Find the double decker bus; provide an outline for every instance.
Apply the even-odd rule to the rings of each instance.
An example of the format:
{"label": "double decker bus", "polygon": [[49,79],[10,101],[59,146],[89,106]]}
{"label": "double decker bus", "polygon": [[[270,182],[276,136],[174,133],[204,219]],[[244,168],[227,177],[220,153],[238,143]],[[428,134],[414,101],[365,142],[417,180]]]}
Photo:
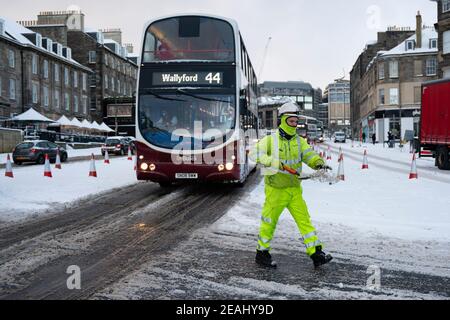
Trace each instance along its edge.
{"label": "double decker bus", "polygon": [[166,186],[178,181],[225,181],[243,184],[250,173],[257,165],[248,158],[248,152],[258,140],[257,85],[256,76],[236,22],[232,20],[216,16],[203,15],[181,15],[164,17],[150,22],[145,26],[142,51],[142,61],[139,69],[136,120],[137,180],[149,180]]}
{"label": "double decker bus", "polygon": [[320,125],[319,121],[315,118],[307,116],[301,115],[300,117],[299,115],[299,120],[297,128],[297,133],[301,136],[309,141],[315,141],[319,139],[321,134],[320,129]]}

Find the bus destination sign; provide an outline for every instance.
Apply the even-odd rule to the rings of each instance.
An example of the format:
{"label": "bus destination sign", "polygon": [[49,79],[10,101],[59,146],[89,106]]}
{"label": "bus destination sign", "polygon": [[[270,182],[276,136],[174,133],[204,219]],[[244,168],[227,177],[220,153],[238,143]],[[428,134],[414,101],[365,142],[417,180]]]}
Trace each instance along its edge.
{"label": "bus destination sign", "polygon": [[162,86],[173,85],[177,86],[186,85],[198,85],[219,86],[223,86],[223,72],[153,72],[153,85],[164,85]]}

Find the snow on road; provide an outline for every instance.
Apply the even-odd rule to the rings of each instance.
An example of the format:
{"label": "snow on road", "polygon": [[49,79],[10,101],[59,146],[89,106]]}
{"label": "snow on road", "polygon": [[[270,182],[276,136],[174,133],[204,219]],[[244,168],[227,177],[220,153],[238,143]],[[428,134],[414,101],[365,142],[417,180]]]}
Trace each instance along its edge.
{"label": "snow on road", "polygon": [[[450,257],[450,184],[422,179],[410,180],[408,175],[378,168],[369,164],[369,170],[361,170],[362,158],[360,162],[345,157],[344,164],[346,181],[331,186],[326,183],[307,181],[303,183],[304,197],[308,205],[313,221],[317,224],[320,234],[330,251],[340,251],[377,257],[383,260],[404,260],[415,264],[415,258],[420,258],[422,262],[428,266],[429,271],[450,276],[448,265]],[[262,182],[252,193],[249,199],[234,208],[213,227],[218,230],[236,233],[257,234],[261,210],[264,199],[264,187]],[[291,247],[299,245],[297,228],[287,209],[279,221],[274,247],[278,245]],[[336,174],[338,166],[335,155],[334,160],[329,162]],[[395,155],[399,159],[408,159],[405,155]],[[379,156],[386,157],[390,153],[386,151]],[[434,168],[439,176],[441,174],[438,169]],[[376,154],[375,149],[370,152]],[[311,171],[308,167],[305,171]]]}
{"label": "snow on road", "polygon": [[[358,286],[351,283],[325,283],[311,290],[305,290],[301,287],[270,281],[271,277],[260,279],[254,273],[255,267],[253,262],[261,211],[264,200],[264,185],[263,181],[224,216],[211,226],[195,232],[190,240],[172,251],[164,254],[97,296],[101,298],[124,299],[154,298],[154,288],[166,293],[159,298],[185,297],[191,285],[199,289],[192,290],[204,298],[220,296],[220,291],[226,296],[254,298],[273,298],[288,299],[294,297],[337,299],[449,299],[432,293],[415,292],[405,279],[401,281],[403,289],[395,289],[396,285],[388,283],[394,278],[390,272],[418,274],[450,278],[450,214],[450,184],[426,179],[410,180],[404,173],[371,166],[369,170],[361,170],[361,162],[345,158],[346,181],[331,186],[317,181],[307,181],[303,183],[304,193],[313,221],[325,246],[325,250],[335,257],[334,264],[358,264],[364,270],[374,265],[382,269],[382,291],[375,295],[366,288],[365,279]],[[272,246],[272,254],[287,263],[291,263],[297,271],[313,269],[311,262],[305,256],[306,266],[298,265],[298,259],[306,254],[295,223],[286,210],[280,219]],[[217,252],[218,248],[228,251],[233,250],[239,255],[232,258],[247,261],[235,272],[249,275],[241,279],[230,276],[226,268],[216,269],[231,258]],[[369,151],[389,161],[391,153],[399,150],[382,150],[374,148]],[[408,154],[395,154],[392,158],[407,162]],[[214,255],[223,262],[205,262]],[[331,163],[336,175],[337,163],[335,155]],[[195,265],[203,265],[201,274],[196,273]],[[430,165],[437,175],[442,174]],[[241,268],[250,268],[241,272]],[[352,276],[346,280],[351,282]],[[329,265],[330,270],[336,269]]]}
{"label": "snow on road", "polygon": [[97,178],[89,177],[90,161],[84,161],[72,163],[62,163],[62,170],[57,170],[51,165],[53,178],[47,178],[43,176],[44,165],[34,165],[14,169],[14,179],[6,178],[2,173],[0,187],[0,221],[16,221],[20,219],[38,215],[50,210],[51,211],[84,198],[113,189],[137,183],[136,175],[133,169],[135,161],[129,161],[125,158],[111,158],[111,165],[106,165],[101,161],[96,161]]}

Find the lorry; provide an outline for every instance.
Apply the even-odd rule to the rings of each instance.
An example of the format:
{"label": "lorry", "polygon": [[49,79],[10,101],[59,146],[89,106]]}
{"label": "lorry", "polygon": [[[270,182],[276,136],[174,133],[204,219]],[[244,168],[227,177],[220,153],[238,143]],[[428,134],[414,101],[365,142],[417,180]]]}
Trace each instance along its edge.
{"label": "lorry", "polygon": [[450,79],[427,82],[422,84],[422,106],[420,124],[420,146],[423,151],[428,151],[431,156],[435,158],[435,165],[442,170],[450,170],[450,85]]}

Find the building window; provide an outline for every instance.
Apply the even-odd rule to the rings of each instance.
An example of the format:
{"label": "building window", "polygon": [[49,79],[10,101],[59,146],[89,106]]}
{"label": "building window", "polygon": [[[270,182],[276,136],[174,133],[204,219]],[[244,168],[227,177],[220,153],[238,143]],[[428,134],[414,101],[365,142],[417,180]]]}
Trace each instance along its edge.
{"label": "building window", "polygon": [[49,91],[48,87],[44,86],[43,91],[43,101],[44,99],[43,103],[45,107],[48,107],[49,105]]}
{"label": "building window", "polygon": [[85,92],[87,89],[87,74],[83,73],[82,76],[82,88]]}
{"label": "building window", "polygon": [[111,68],[114,69],[115,69],[115,62],[114,58],[111,58]]}
{"label": "building window", "polygon": [[75,95],[74,98],[74,112],[77,113],[78,113],[79,109],[79,105],[78,96]]}
{"label": "building window", "polygon": [[423,76],[423,70],[422,72],[423,67],[423,63],[422,60],[415,60],[414,63],[414,75],[417,76]]}
{"label": "building window", "polygon": [[37,104],[38,102],[38,85],[36,83],[32,83],[32,103]]}
{"label": "building window", "polygon": [[379,89],[379,99],[380,105],[384,105],[385,103],[385,90],[383,89]]}
{"label": "building window", "polygon": [[9,67],[14,68],[15,68],[15,51],[14,51],[10,49],[8,51],[8,63]]}
{"label": "building window", "polygon": [[91,64],[95,64],[96,62],[96,51],[89,51],[89,63]]}
{"label": "building window", "polygon": [[436,49],[438,46],[438,40],[436,39],[430,39],[430,49]]}
{"label": "building window", "polygon": [[385,77],[385,65],[384,63],[380,63],[378,66],[378,72],[379,80],[383,80]]}
{"label": "building window", "polygon": [[105,89],[108,89],[109,88],[109,84],[108,75],[105,75],[104,78]]}
{"label": "building window", "polygon": [[389,129],[393,135],[395,139],[399,139],[400,137],[401,124],[400,123],[400,118],[396,117],[389,119]]}
{"label": "building window", "polygon": [[442,3],[442,12],[444,13],[450,11],[450,0],[443,0]]}
{"label": "building window", "polygon": [[416,104],[420,104],[421,102],[421,87],[414,87],[414,103]]}
{"label": "building window", "polygon": [[389,99],[390,105],[398,105],[399,103],[399,99],[398,92],[399,92],[398,88],[391,88],[389,92]]}
{"label": "building window", "polygon": [[114,92],[115,90],[115,80],[112,76],[111,81],[111,91]]}
{"label": "building window", "polygon": [[83,114],[87,114],[87,96],[83,96],[82,98],[82,102]]}
{"label": "building window", "polygon": [[9,82],[9,96],[11,100],[15,100],[16,98],[16,83],[15,79],[10,79]]}
{"label": "building window", "polygon": [[450,30],[443,32],[443,54],[449,54],[450,52]]}
{"label": "building window", "polygon": [[273,128],[274,125],[273,120],[273,112],[274,111],[270,110],[266,112],[266,128]]}
{"label": "building window", "polygon": [[414,50],[415,48],[415,41],[413,40],[409,40],[407,41],[406,42],[406,51]]}
{"label": "building window", "polygon": [[68,93],[66,93],[65,96],[65,110],[68,111],[70,110],[70,97]]}
{"label": "building window", "polygon": [[78,88],[78,72],[76,71],[74,71],[73,76],[73,84],[74,88]]}
{"label": "building window", "polygon": [[66,86],[69,86],[69,69],[66,67],[64,67],[64,80],[65,78],[64,82]]}
{"label": "building window", "polygon": [[59,82],[60,80],[60,68],[58,64],[55,64],[54,67],[54,74],[55,82]]}
{"label": "building window", "polygon": [[398,68],[398,61],[390,61],[389,64],[389,68],[390,78],[397,78],[399,77]]}
{"label": "building window", "polygon": [[48,60],[44,60],[44,78],[47,79],[49,78],[49,65]]}
{"label": "building window", "polygon": [[59,109],[60,107],[60,92],[59,90],[55,90],[54,97],[54,104],[55,108]]}
{"label": "building window", "polygon": [[426,75],[429,76],[433,76],[437,74],[437,59],[434,57],[426,60]]}
{"label": "building window", "polygon": [[105,65],[108,66],[109,64],[109,57],[106,53],[105,55]]}
{"label": "building window", "polygon": [[38,74],[37,54],[36,56],[36,54],[32,54],[32,73],[34,74]]}
{"label": "building window", "polygon": [[117,82],[117,91],[119,94],[120,96],[121,90],[121,83],[119,79]]}

